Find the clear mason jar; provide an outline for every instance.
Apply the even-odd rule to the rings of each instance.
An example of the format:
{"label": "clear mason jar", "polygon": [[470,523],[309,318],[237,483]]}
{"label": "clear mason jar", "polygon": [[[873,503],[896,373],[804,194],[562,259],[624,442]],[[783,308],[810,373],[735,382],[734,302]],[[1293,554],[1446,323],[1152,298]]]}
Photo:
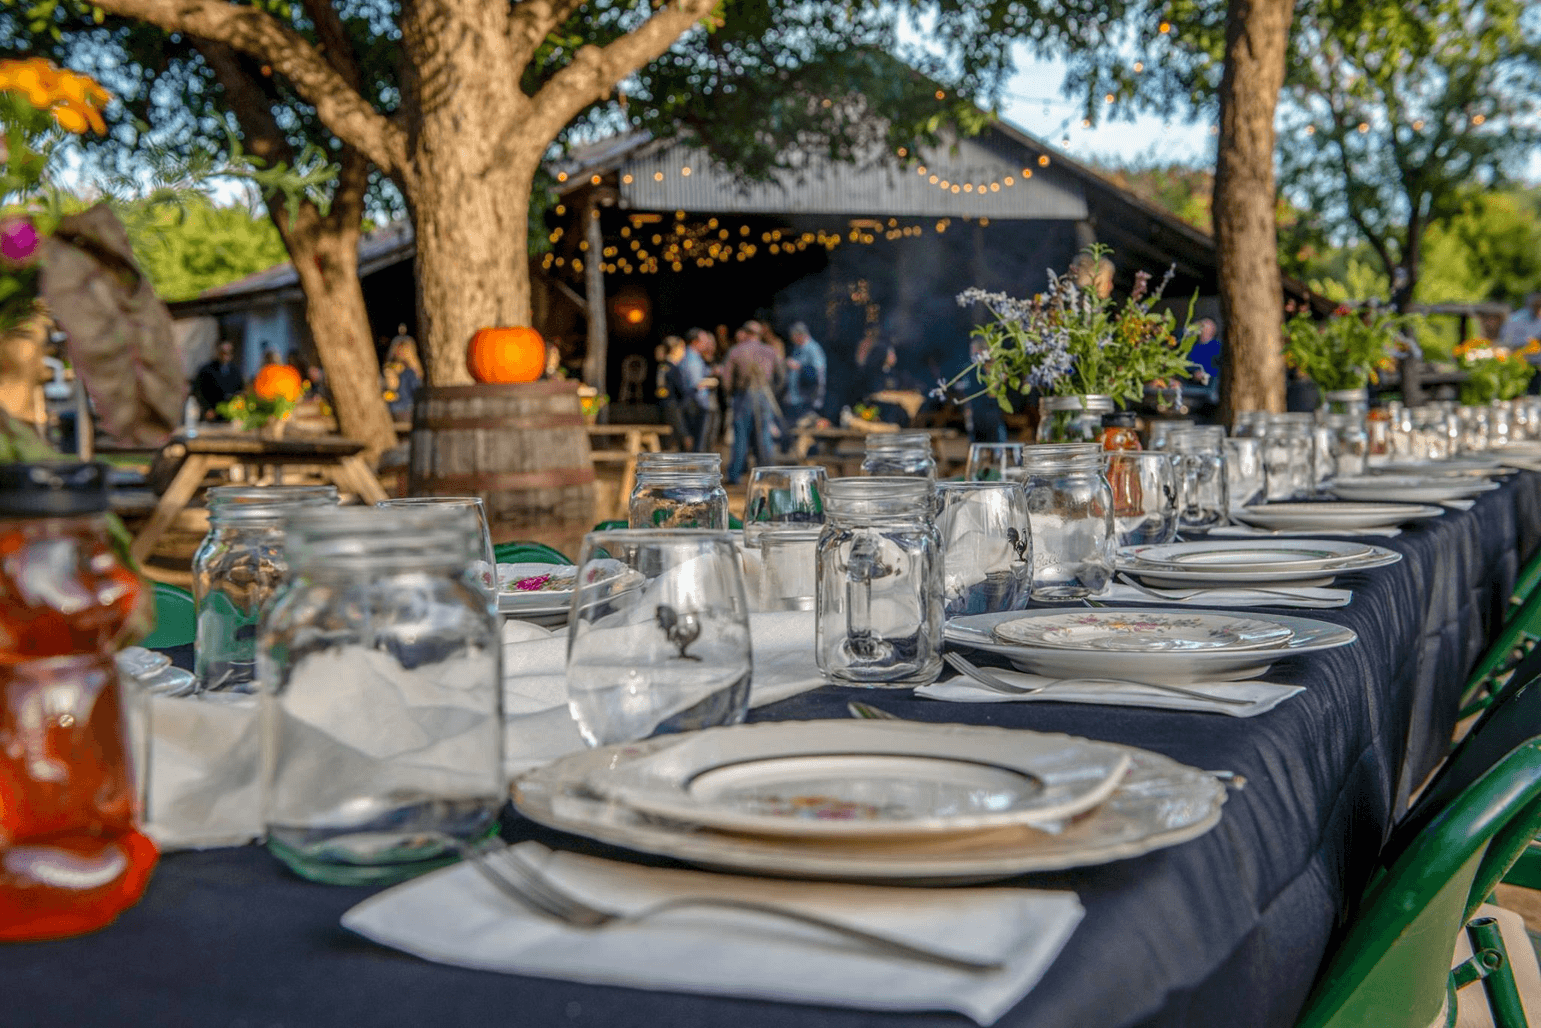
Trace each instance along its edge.
{"label": "clear mason jar", "polygon": [[1023,609],[1030,600],[1032,577],[1031,535],[1025,493],[1016,481],[981,482],[951,481],[937,483],[937,526],[944,552],[944,612],[947,617]]}
{"label": "clear mason jar", "polygon": [[1315,491],[1315,437],[1312,414],[1271,414],[1265,423],[1263,453],[1265,469],[1266,497],[1269,502],[1309,499]]}
{"label": "clear mason jar", "polygon": [[1505,400],[1496,400],[1491,403],[1488,416],[1489,422],[1488,448],[1495,448],[1508,445],[1513,440],[1513,425],[1515,406],[1513,401]]}
{"label": "clear mason jar", "polygon": [[1449,428],[1449,416],[1445,410],[1435,404],[1416,407],[1411,413],[1413,429],[1410,457],[1415,460],[1443,460],[1453,456],[1454,448]]}
{"label": "clear mason jar", "polygon": [[815,657],[821,672],[838,683],[875,687],[910,687],[933,682],[941,670],[944,555],[934,517],[933,489],[928,481],[911,477],[883,477],[830,479],[824,495],[826,520],[818,545]]}
{"label": "clear mason jar", "polygon": [[1021,482],[1027,494],[1033,565],[1032,599],[1055,601],[1079,599],[1103,591],[1112,575],[1116,542],[1113,493],[1105,472],[1104,454],[1099,444],[1047,444],[1025,447],[1023,468],[1013,470],[1012,479]]}
{"label": "clear mason jar", "polygon": [[631,528],[692,528],[726,530],[729,526],[728,499],[722,482],[720,453],[645,453],[638,456],[636,481],[629,498],[628,523]]}
{"label": "clear mason jar", "polygon": [[1330,448],[1329,455],[1331,474],[1340,477],[1359,476],[1365,474],[1369,449],[1369,439],[1364,420],[1351,414],[1328,414],[1324,421],[1329,432]]}
{"label": "clear mason jar", "polygon": [[501,625],[470,568],[480,543],[470,519],[434,511],[349,508],[301,511],[289,521],[289,550],[295,570],[264,617],[257,662],[261,686],[264,815],[269,849],[299,876],[339,884],[373,884],[399,880],[452,861],[464,845],[489,835],[506,794],[502,761]]}
{"label": "clear mason jar", "polygon": [[1389,401],[1385,408],[1388,431],[1385,454],[1389,460],[1402,461],[1414,459],[1415,439],[1415,427],[1413,411],[1400,401]]}
{"label": "clear mason jar", "polygon": [[1039,421],[1035,438],[1041,443],[1070,443],[1100,441],[1102,432],[1102,416],[1114,412],[1115,405],[1112,397],[1104,395],[1080,395],[1076,396],[1044,396],[1039,399]]}
{"label": "clear mason jar", "polygon": [[930,434],[923,432],[900,432],[896,433],[869,434],[865,439],[865,449],[862,469],[865,475],[891,477],[919,477],[936,480],[937,470]]}
{"label": "clear mason jar", "polygon": [[1247,410],[1236,412],[1233,418],[1231,437],[1261,437],[1265,431],[1269,412],[1261,410]]}
{"label": "clear mason jar", "polygon": [[1323,394],[1323,405],[1321,411],[1322,415],[1347,415],[1357,417],[1362,421],[1368,413],[1369,407],[1367,390],[1363,388],[1327,391]]}
{"label": "clear mason jar", "polygon": [[289,570],[285,547],[285,523],[288,516],[306,507],[337,506],[338,496],[335,486],[215,487],[207,493],[210,528],[192,561],[192,584],[196,613],[194,673],[199,691],[255,692],[256,646],[260,613],[286,578]]}
{"label": "clear mason jar", "polygon": [[1161,451],[1167,449],[1167,441],[1172,433],[1189,429],[1195,427],[1195,422],[1190,419],[1159,419],[1150,421],[1147,436],[1147,449]]}
{"label": "clear mason jar", "polygon": [[1458,408],[1459,440],[1456,450],[1460,453],[1480,453],[1489,447],[1491,427],[1490,408],[1486,406],[1463,406]]}
{"label": "clear mason jar", "polygon": [[1179,512],[1179,526],[1184,533],[1206,532],[1210,529],[1227,524],[1230,506],[1226,464],[1226,437],[1224,429],[1218,426],[1202,426],[1174,433],[1168,439],[1168,446],[1178,478]]}

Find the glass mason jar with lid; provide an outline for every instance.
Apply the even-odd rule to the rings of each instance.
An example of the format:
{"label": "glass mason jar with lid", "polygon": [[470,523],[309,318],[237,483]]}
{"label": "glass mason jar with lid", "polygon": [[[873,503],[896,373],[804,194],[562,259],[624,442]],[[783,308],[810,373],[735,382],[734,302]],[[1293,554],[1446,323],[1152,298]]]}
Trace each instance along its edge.
{"label": "glass mason jar with lid", "polygon": [[934,516],[933,488],[924,478],[888,477],[830,479],[824,493],[826,521],[818,546],[815,646],[816,663],[824,674],[838,683],[876,687],[908,687],[932,683],[941,670],[944,556]]}
{"label": "glass mason jar with lid", "polygon": [[263,777],[268,848],[305,879],[340,884],[370,884],[399,880],[454,860],[462,847],[491,833],[506,793],[502,765],[501,625],[470,568],[479,546],[478,527],[464,510],[342,509],[304,510],[290,519],[288,531],[293,573],[265,616],[258,650],[263,726]]}
{"label": "glass mason jar with lid", "polygon": [[1104,395],[1085,395],[1081,396],[1044,396],[1039,399],[1039,421],[1035,438],[1041,443],[1070,443],[1099,441],[1102,433],[1102,416],[1115,410],[1113,397]]}
{"label": "glass mason jar with lid", "polygon": [[1116,542],[1113,493],[1105,472],[1104,451],[1099,443],[1082,444],[1041,444],[1024,448],[1024,467],[1012,471],[1010,477],[1022,483],[1027,494],[1033,568],[1032,599],[1056,601],[1079,599],[1103,591],[1112,575]]}
{"label": "glass mason jar with lid", "polygon": [[872,433],[865,438],[865,453],[862,468],[865,475],[919,477],[936,480],[937,470],[930,434],[923,432]]}
{"label": "glass mason jar with lid", "polygon": [[255,686],[256,639],[261,611],[288,575],[284,526],[289,515],[306,507],[337,506],[338,496],[335,486],[215,487],[206,494],[211,528],[193,558],[193,591],[196,610],[195,675],[199,691],[254,692]]}
{"label": "glass mason jar with lid", "polygon": [[629,528],[692,528],[726,530],[729,526],[728,498],[722,482],[720,453],[645,453],[638,456],[636,481],[629,498],[628,521]]}

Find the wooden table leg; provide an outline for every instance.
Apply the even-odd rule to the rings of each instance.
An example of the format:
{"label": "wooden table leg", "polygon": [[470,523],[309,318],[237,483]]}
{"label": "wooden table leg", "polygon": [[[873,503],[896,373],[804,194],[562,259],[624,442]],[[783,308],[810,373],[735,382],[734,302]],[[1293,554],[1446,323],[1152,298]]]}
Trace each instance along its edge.
{"label": "wooden table leg", "polygon": [[626,448],[627,458],[623,466],[623,471],[619,493],[617,499],[617,507],[623,517],[628,515],[630,495],[635,486],[637,459],[641,449],[641,430],[632,429],[626,432]]}
{"label": "wooden table leg", "polygon": [[159,540],[170,527],[179,513],[186,507],[196,494],[210,466],[210,457],[200,454],[190,454],[184,461],[170,485],[162,495],[151,517],[132,542],[130,552],[136,563],[143,564]]}
{"label": "wooden table leg", "polygon": [[[389,497],[375,475],[365,462],[357,455],[341,458],[338,470],[342,472],[344,477],[352,482],[352,491],[356,492],[362,501],[371,505]],[[339,480],[338,485],[345,484]]]}

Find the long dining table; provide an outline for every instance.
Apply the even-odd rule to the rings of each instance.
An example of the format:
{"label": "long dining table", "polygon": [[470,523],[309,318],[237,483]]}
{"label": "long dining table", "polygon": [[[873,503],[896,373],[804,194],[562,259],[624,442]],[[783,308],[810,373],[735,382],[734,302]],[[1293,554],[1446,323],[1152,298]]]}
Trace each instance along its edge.
{"label": "long dining table", "polygon": [[[1230,795],[1217,827],[1193,841],[1115,863],[1014,879],[1008,884],[1075,891],[1087,915],[1040,983],[997,1023],[1010,1026],[1287,1026],[1298,1016],[1324,955],[1375,865],[1381,846],[1411,793],[1447,751],[1465,675],[1501,620],[1520,565],[1541,543],[1541,474],[1523,472],[1459,510],[1372,541],[1403,553],[1401,563],[1339,578],[1355,597],[1340,610],[1290,611],[1350,626],[1360,637],[1352,646],[1286,659],[1267,678],[1307,687],[1277,708],[1253,718],[1056,702],[961,704],[914,698],[911,694],[827,686],[752,712],[751,720],[845,718],[850,699],[870,701],[903,718],[1064,732],[1147,748],[1197,767],[1237,771],[1248,783]],[[313,884],[294,878],[258,846],[167,854],[141,902],[104,931],[71,940],[0,947],[0,1024],[197,1025],[201,1028],[333,1025],[656,1025],[748,1028],[967,1025],[957,1013],[897,1014],[582,984],[445,967],[374,945],[340,928],[339,917],[374,890]],[[539,827],[508,808],[502,827],[504,838],[650,864],[670,863]]]}

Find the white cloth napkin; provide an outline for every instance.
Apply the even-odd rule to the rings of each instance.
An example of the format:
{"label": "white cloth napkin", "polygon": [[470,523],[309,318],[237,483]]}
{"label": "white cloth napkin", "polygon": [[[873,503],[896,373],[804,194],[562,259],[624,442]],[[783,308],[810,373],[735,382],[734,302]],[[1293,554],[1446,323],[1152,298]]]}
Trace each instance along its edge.
{"label": "white cloth napkin", "polygon": [[988,1026],[1010,1009],[1039,981],[1085,914],[1075,894],[1010,888],[922,889],[784,881],[627,865],[523,843],[518,849],[555,883],[601,909],[632,911],[671,897],[708,895],[747,898],[793,907],[912,943],[1007,963],[998,971],[973,973],[880,954],[821,930],[775,917],[707,908],[674,911],[631,925],[598,929],[572,928],[527,910],[485,882],[473,867],[458,864],[373,896],[344,914],[342,925],[374,941],[437,962],[478,969],[638,988],[881,1010],[954,1010]]}
{"label": "white cloth napkin", "polygon": [[1235,524],[1211,528],[1207,535],[1211,537],[1257,538],[1298,538],[1374,536],[1383,537],[1394,537],[1401,534],[1402,529],[1398,527],[1347,529],[1342,528],[1305,530],[1271,530],[1245,525]]}
{"label": "white cloth napkin", "polygon": [[1190,588],[1167,590],[1146,587],[1150,592],[1119,582],[1112,582],[1093,598],[1099,601],[1142,604],[1163,603],[1201,607],[1290,607],[1324,609],[1346,606],[1353,597],[1352,590],[1323,587],[1303,587],[1269,586],[1266,591],[1241,588],[1221,588],[1205,589],[1197,595],[1184,599],[1156,595],[1170,593],[1179,596],[1188,596]]}
{"label": "white cloth napkin", "polygon": [[150,797],[146,831],[164,851],[245,844],[263,833],[259,786],[260,747],[258,728],[258,698],[254,695],[216,693],[185,697],[151,696]]}
{"label": "white cloth napkin", "polygon": [[[504,645],[505,767],[511,775],[585,746],[568,712],[565,673],[568,636],[564,632],[548,638]],[[773,703],[824,684],[824,677],[816,666],[813,649],[814,615],[811,611],[750,613],[749,621],[753,662],[751,706]]]}
{"label": "white cloth napkin", "polygon": [[1208,702],[1133,682],[1121,683],[1051,678],[1023,672],[992,667],[989,671],[1014,685],[1026,687],[1051,686],[1038,693],[1011,695],[993,690],[963,676],[917,688],[915,694],[933,699],[973,703],[1046,701],[1141,707],[1223,714],[1245,718],[1264,713],[1305,689],[1300,686],[1285,686],[1260,681],[1228,682],[1203,681],[1182,683],[1183,688],[1231,698],[1252,700],[1248,705]]}

